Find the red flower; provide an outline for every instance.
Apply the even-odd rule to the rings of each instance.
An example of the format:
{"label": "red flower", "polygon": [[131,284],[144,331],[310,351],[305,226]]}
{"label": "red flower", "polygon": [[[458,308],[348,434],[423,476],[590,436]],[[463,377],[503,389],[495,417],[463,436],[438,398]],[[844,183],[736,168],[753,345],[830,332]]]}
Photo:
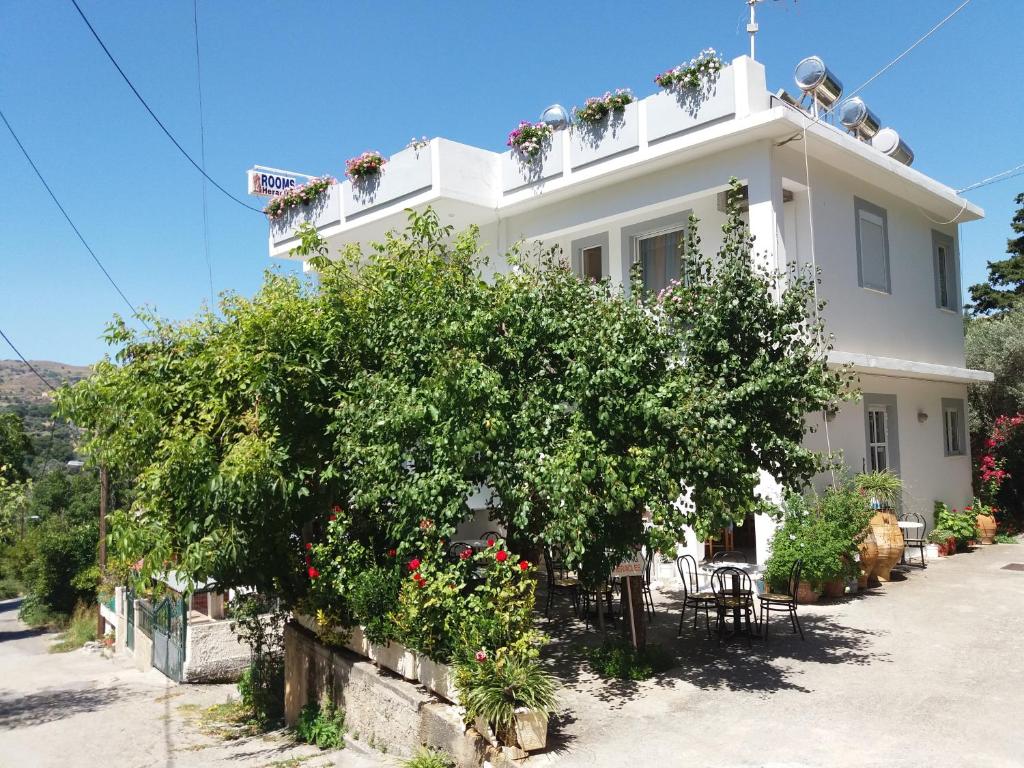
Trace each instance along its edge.
{"label": "red flower", "polygon": [[333,522],[337,520],[337,515],[335,514],[331,514],[328,518],[328,522]]}
{"label": "red flower", "polygon": [[408,562],[408,569],[411,571],[416,571],[420,566],[421,562],[417,557]]}
{"label": "red flower", "polygon": [[310,579],[314,579],[318,578],[320,574],[318,570],[315,567],[311,566],[308,569],[308,575]]}
{"label": "red flower", "polygon": [[340,505],[335,504],[332,508],[332,512],[336,515],[340,514],[342,510],[340,506]]}
{"label": "red flower", "polygon": [[390,557],[394,557],[398,554],[395,548],[392,548],[388,549],[387,554]]}
{"label": "red flower", "polygon": [[305,563],[307,566],[311,565],[311,555],[307,554],[305,557]]}
{"label": "red flower", "polygon": [[519,566],[520,570],[525,572],[529,569],[530,565],[531,564],[527,561],[524,560],[520,561]]}
{"label": "red flower", "polygon": [[466,560],[473,556],[473,552],[471,548],[467,547],[467,548],[461,551],[459,556],[462,560]]}
{"label": "red flower", "polygon": [[495,539],[490,537],[487,541],[487,546],[489,547],[493,547],[495,543]]}
{"label": "red flower", "polygon": [[507,559],[508,555],[507,551],[501,550],[495,554],[495,559],[499,562],[503,562]]}
{"label": "red flower", "polygon": [[305,548],[308,552],[309,551],[311,550],[313,546],[312,543],[308,542],[305,544]]}

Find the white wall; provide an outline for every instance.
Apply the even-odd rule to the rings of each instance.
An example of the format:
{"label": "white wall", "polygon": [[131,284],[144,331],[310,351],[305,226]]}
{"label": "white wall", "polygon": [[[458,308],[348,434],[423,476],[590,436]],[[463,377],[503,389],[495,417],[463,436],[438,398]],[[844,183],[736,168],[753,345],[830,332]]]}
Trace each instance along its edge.
{"label": "white wall", "polygon": [[[830,332],[834,333],[836,350],[963,367],[964,361],[962,315],[936,307],[931,231],[936,230],[957,240],[956,226],[936,224],[917,207],[901,200],[899,189],[883,190],[810,159],[810,177],[814,210],[815,260],[822,271],[820,293],[829,303],[823,314]],[[859,287],[855,227],[855,196],[881,207],[887,212],[889,241],[891,295]],[[811,261],[810,239],[806,225],[807,209],[806,196],[800,194],[795,202],[796,220],[786,227],[788,239],[791,227],[796,229],[794,242],[790,248],[790,258],[798,257],[805,264]],[[777,151],[776,167],[783,176],[801,183],[805,180],[804,158],[800,150],[787,147]]]}
{"label": "white wall", "polygon": [[[933,526],[933,502],[939,500],[959,508],[970,501],[972,494],[971,464],[968,445],[964,456],[944,456],[943,421],[941,403],[942,398],[966,399],[966,385],[901,378],[865,375],[860,377],[859,385],[861,392],[896,396],[897,408],[900,473],[904,484],[903,511],[921,513],[929,522],[929,531]],[[833,453],[842,452],[843,462],[854,472],[861,472],[866,462],[866,445],[864,403],[861,399],[844,404],[833,421],[828,422],[828,435]],[[816,427],[816,432],[808,437],[804,444],[815,450],[823,451],[827,449],[825,423],[821,414],[808,414],[808,423]],[[827,474],[818,478],[815,484],[820,490],[831,481]],[[923,422],[918,419],[919,410],[929,417]]]}

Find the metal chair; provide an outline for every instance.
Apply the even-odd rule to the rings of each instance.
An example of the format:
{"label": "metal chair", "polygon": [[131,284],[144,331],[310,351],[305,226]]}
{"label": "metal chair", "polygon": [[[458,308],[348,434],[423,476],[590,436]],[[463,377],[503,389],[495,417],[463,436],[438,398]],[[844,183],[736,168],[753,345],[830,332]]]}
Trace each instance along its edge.
{"label": "metal chair", "polygon": [[455,542],[448,546],[447,553],[448,559],[453,562],[457,562],[463,559],[467,559],[475,552],[471,545],[465,542]]}
{"label": "metal chair", "polygon": [[712,575],[711,584],[715,598],[716,616],[716,630],[721,637],[729,614],[733,615],[734,632],[740,631],[740,623],[745,621],[747,630],[747,641],[750,646],[753,630],[752,624],[757,624],[753,599],[754,591],[750,575],[742,569],[733,567],[723,567],[715,570]]}
{"label": "metal chair", "polygon": [[743,552],[732,550],[723,550],[713,555],[712,559],[712,563],[721,562],[728,562],[747,563],[748,561],[747,557]]}
{"label": "metal chair", "polygon": [[676,558],[676,563],[683,585],[683,605],[680,618],[678,634],[681,635],[687,609],[691,604],[694,608],[694,630],[697,630],[698,614],[700,608],[704,609],[706,629],[709,638],[711,633],[709,615],[709,608],[715,604],[715,596],[713,592],[700,591],[696,559],[691,555],[685,554]]}
{"label": "metal chair", "polygon": [[921,526],[913,530],[911,534],[910,529],[904,528],[902,531],[904,535],[905,545],[903,563],[909,567],[911,563],[905,558],[906,548],[919,550],[920,558],[920,568],[926,568],[925,551],[928,542],[926,538],[927,532],[927,522],[921,514],[914,512],[903,513],[899,518],[900,521],[917,523]]}
{"label": "metal chair", "polygon": [[788,593],[764,593],[759,596],[761,613],[760,621],[763,628],[763,635],[767,639],[768,631],[768,624],[771,612],[788,612],[794,632],[799,632],[801,640],[805,640],[797,614],[797,601],[796,597],[800,581],[800,576],[802,568],[802,560],[797,560],[792,566],[788,584]]}
{"label": "metal chair", "polygon": [[496,531],[486,531],[481,534],[479,538],[484,544],[486,547],[489,540],[494,540],[497,544],[505,539],[504,535]]}
{"label": "metal chair", "polygon": [[580,584],[578,579],[570,575],[563,561],[561,551],[548,548],[545,552],[544,557],[547,576],[547,595],[544,614],[548,618],[551,605],[556,594],[564,594],[569,596],[573,603],[574,611],[578,614],[580,606]]}
{"label": "metal chair", "polygon": [[655,610],[651,588],[651,583],[653,567],[654,551],[651,547],[647,547],[644,562],[642,597],[645,610],[648,614],[648,621],[652,620],[655,614]]}
{"label": "metal chair", "polygon": [[[585,627],[589,629],[590,613],[590,603],[592,599],[597,603],[604,597],[607,608],[605,616],[610,619],[613,617],[613,586],[607,578],[603,583],[591,584],[587,578],[587,573],[582,573],[580,585],[581,610],[585,620]],[[625,615],[625,607],[622,614]]]}

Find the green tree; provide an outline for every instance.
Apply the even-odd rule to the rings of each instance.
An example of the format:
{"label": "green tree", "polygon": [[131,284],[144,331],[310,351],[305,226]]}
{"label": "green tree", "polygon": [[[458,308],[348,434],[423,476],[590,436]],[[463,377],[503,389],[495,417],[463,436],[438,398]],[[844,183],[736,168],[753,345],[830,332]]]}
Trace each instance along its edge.
{"label": "green tree", "polygon": [[1011,221],[1011,229],[1015,235],[1007,240],[1007,253],[1010,258],[988,262],[988,281],[970,286],[969,291],[973,302],[969,307],[973,313],[981,315],[1006,312],[1017,306],[1024,293],[1024,193],[1016,195],[1015,204],[1019,206]]}
{"label": "green tree", "polygon": [[970,368],[994,372],[994,380],[990,383],[976,383],[969,386],[970,417],[972,438],[976,447],[991,430],[997,417],[1024,412],[1024,312],[1010,311],[987,317],[971,317],[966,324],[965,348],[967,364]]}
{"label": "green tree", "polygon": [[16,482],[27,478],[26,461],[33,453],[31,441],[25,430],[21,419],[15,412],[0,412],[0,477],[10,482]]}

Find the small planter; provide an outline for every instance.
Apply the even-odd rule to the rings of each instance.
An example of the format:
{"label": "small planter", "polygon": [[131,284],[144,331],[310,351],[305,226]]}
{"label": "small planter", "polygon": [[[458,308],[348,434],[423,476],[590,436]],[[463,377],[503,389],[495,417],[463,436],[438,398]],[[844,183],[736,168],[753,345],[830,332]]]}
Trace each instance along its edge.
{"label": "small planter", "polygon": [[413,682],[417,682],[419,678],[420,664],[420,656],[415,652],[397,643],[402,648],[402,652],[399,657],[398,664],[398,668],[394,670],[405,679]]}
{"label": "small planter", "polygon": [[403,671],[408,669],[405,657],[407,653],[411,653],[400,643],[391,641],[386,644],[369,643],[370,659],[379,666],[404,676]]}
{"label": "small planter", "polygon": [[362,627],[357,626],[350,628],[339,628],[339,631],[348,632],[348,638],[345,643],[345,647],[358,655],[365,657],[370,657],[370,643],[366,638]]}
{"label": "small planter", "polygon": [[547,713],[535,711],[524,708],[520,708],[515,711],[513,726],[515,742],[518,747],[527,752],[545,749],[548,727],[549,717]]}
{"label": "small planter", "polygon": [[449,665],[434,661],[423,655],[419,655],[419,680],[423,686],[439,697],[457,705],[460,703],[454,677],[454,673]]}
{"label": "small planter", "polygon": [[978,514],[976,517],[976,526],[980,540],[981,545],[991,545],[995,543],[995,536],[997,532],[997,526],[995,518],[988,515]]}
{"label": "small planter", "polygon": [[809,604],[816,603],[820,597],[820,590],[813,589],[809,582],[801,580],[799,584],[796,597],[798,603],[805,604]]}
{"label": "small planter", "polygon": [[929,543],[926,548],[926,556],[928,560],[935,560],[943,554],[941,546],[935,543]]}

